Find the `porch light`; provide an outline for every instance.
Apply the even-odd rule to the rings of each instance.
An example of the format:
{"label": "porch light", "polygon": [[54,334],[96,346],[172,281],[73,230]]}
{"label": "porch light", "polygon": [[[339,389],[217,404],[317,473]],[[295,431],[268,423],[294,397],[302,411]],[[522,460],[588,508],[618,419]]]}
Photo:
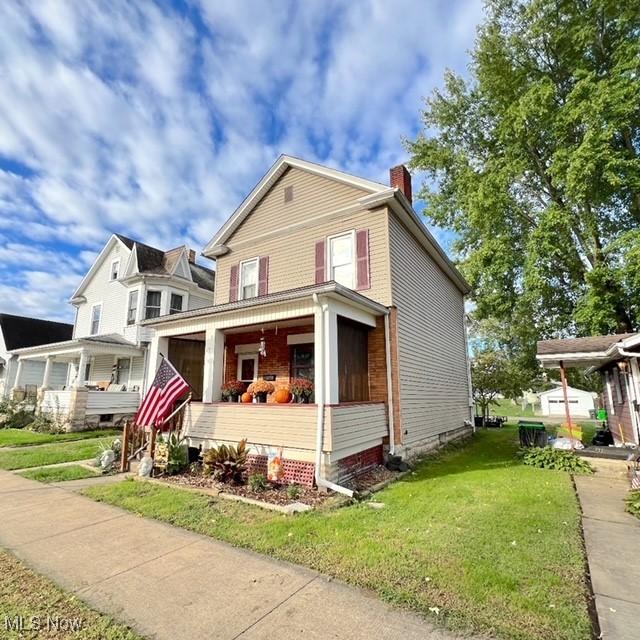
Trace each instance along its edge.
{"label": "porch light", "polygon": [[628,370],[628,362],[624,361],[618,361],[617,366],[622,373],[626,374]]}

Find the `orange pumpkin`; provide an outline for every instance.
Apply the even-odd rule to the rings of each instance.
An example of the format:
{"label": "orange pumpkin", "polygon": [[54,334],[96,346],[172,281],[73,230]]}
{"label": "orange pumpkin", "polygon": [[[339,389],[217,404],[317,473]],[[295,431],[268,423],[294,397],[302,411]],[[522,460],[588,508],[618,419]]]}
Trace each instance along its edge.
{"label": "orange pumpkin", "polygon": [[251,393],[246,392],[242,394],[241,398],[241,402],[244,403],[250,403],[253,401],[253,397]]}
{"label": "orange pumpkin", "polygon": [[275,402],[280,403],[289,403],[291,399],[291,394],[288,389],[284,388],[280,388],[275,392],[274,396]]}

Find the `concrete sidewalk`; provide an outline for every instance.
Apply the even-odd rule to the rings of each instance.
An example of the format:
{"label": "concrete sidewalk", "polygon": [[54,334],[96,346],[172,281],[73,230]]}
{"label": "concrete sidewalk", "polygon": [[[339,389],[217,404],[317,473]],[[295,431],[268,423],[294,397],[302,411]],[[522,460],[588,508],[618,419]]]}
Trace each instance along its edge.
{"label": "concrete sidewalk", "polygon": [[624,498],[628,490],[628,482],[619,478],[597,474],[593,476],[576,476],[575,480],[583,513],[583,528],[590,573],[603,640],[634,640],[640,637],[639,623],[640,614],[640,521],[624,511]]}
{"label": "concrete sidewalk", "polygon": [[61,487],[44,485],[0,470],[0,546],[12,552],[33,568],[79,596],[95,608],[129,625],[143,635],[157,640],[178,638],[209,639],[300,637],[315,639],[367,639],[446,640],[455,637],[435,628],[421,618],[393,609],[369,594],[329,580],[310,570],[274,560],[165,524],[135,516],[117,508],[95,502]]}

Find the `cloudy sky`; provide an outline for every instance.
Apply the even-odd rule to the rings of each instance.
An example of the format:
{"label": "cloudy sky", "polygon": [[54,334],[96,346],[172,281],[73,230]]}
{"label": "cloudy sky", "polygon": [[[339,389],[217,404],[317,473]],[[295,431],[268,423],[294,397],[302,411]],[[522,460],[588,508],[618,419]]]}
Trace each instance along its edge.
{"label": "cloudy sky", "polygon": [[417,134],[422,99],[440,84],[446,67],[464,73],[482,11],[480,0],[247,0],[185,0],[173,2],[63,0],[3,1],[0,5],[0,284],[0,312],[73,321],[73,310],[67,300],[111,232],[120,232],[165,250],[186,242],[199,251],[281,152],[291,154],[385,182],[389,167],[407,159],[401,139]]}

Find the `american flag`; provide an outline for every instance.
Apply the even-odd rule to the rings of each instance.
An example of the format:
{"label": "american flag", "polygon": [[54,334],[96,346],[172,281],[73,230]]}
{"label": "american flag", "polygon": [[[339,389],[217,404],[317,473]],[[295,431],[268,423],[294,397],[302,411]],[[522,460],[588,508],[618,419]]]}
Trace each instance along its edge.
{"label": "american flag", "polygon": [[171,412],[174,402],[190,389],[189,385],[168,360],[163,359],[150,388],[143,400],[134,420],[138,426],[159,426]]}

